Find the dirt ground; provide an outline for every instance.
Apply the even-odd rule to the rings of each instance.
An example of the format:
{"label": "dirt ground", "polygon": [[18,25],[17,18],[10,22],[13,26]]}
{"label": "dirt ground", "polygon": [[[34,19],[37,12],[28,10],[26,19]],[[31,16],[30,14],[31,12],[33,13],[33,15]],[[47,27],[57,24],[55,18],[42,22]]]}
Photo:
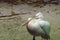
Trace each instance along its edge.
{"label": "dirt ground", "polygon": [[[50,22],[51,24],[51,33],[50,31],[51,36],[51,40],[60,40],[60,5],[48,4],[42,7],[40,6],[34,7],[33,5],[23,4],[17,5],[13,5],[13,8],[10,4],[4,3],[0,3],[0,36],[0,40],[32,40],[32,36],[27,32],[26,26],[20,26],[25,22],[26,22],[29,17],[33,17],[36,13],[41,12],[42,12],[45,17],[44,20],[46,20]],[[20,15],[16,15],[8,17],[1,17],[1,16],[10,15],[11,15],[11,11],[14,11],[15,14],[19,14]],[[41,37],[36,37],[36,40],[41,40]],[[12,19],[9,19],[10,18]]]}

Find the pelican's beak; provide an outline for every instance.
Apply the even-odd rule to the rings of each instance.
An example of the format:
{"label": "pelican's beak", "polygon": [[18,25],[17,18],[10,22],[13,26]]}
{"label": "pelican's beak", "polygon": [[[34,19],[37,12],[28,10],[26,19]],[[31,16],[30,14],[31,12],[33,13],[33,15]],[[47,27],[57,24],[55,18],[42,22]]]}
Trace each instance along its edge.
{"label": "pelican's beak", "polygon": [[26,23],[22,24],[22,26],[26,26],[24,25],[28,24],[28,22],[24,22]]}

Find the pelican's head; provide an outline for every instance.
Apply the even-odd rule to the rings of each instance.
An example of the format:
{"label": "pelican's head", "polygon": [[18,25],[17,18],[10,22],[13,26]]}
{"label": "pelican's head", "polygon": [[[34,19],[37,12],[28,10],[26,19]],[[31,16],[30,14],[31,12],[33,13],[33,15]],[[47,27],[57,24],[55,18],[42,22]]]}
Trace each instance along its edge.
{"label": "pelican's head", "polygon": [[42,13],[40,12],[36,14],[35,17],[38,18],[43,19],[44,17]]}

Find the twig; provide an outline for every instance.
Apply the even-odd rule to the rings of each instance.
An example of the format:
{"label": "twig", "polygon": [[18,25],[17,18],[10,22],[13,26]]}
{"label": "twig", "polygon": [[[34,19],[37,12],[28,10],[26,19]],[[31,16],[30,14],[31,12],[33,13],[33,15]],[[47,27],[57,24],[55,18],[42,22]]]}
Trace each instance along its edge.
{"label": "twig", "polygon": [[10,17],[15,16],[20,14],[15,14],[13,15],[8,15],[0,16],[0,18],[5,17]]}

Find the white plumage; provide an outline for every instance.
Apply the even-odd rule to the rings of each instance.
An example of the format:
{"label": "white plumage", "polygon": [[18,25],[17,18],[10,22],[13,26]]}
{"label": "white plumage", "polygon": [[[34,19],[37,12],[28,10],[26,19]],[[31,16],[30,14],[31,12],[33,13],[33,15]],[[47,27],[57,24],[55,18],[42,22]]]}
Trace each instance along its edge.
{"label": "white plumage", "polygon": [[36,14],[35,17],[36,18],[28,18],[28,20],[27,29],[30,34],[33,35],[33,40],[35,40],[35,36],[40,36],[45,39],[47,40],[50,39],[50,23],[47,21],[42,20],[44,17],[42,13],[40,12]]}
{"label": "white plumage", "polygon": [[37,18],[43,19],[44,17],[42,13],[40,12],[39,12],[34,16]]}

